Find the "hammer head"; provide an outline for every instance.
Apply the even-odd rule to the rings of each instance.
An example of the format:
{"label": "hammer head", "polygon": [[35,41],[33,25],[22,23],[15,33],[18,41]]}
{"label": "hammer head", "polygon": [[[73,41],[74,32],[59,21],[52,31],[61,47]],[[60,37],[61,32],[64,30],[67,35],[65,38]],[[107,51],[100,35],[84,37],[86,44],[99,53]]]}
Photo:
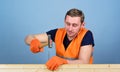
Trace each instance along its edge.
{"label": "hammer head", "polygon": [[52,48],[52,42],[51,35],[48,35],[48,47],[51,48]]}

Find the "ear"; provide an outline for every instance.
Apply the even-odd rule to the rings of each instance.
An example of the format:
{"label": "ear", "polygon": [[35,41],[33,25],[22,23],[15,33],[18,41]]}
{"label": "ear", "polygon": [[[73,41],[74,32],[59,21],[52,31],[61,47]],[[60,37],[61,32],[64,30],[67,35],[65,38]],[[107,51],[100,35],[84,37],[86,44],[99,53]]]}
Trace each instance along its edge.
{"label": "ear", "polygon": [[83,22],[81,26],[83,29],[85,26],[85,22]]}
{"label": "ear", "polygon": [[64,25],[66,23],[65,19],[64,21]]}
{"label": "ear", "polygon": [[66,27],[66,21],[64,19],[64,24]]}

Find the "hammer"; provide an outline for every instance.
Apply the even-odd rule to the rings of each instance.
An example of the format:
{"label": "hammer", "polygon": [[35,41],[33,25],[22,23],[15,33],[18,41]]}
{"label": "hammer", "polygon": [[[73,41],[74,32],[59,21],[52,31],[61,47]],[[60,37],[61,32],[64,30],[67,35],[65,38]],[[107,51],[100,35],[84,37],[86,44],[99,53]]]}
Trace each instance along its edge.
{"label": "hammer", "polygon": [[49,48],[52,48],[52,42],[51,35],[48,35],[48,42],[42,42],[40,46],[38,47],[41,48],[42,48],[48,45]]}
{"label": "hammer", "polygon": [[[48,42],[41,43],[41,47],[40,45],[39,48],[43,48],[43,47],[48,45],[49,48],[52,48],[52,42],[51,35],[48,35]],[[48,61],[50,57],[50,52],[48,50]]]}

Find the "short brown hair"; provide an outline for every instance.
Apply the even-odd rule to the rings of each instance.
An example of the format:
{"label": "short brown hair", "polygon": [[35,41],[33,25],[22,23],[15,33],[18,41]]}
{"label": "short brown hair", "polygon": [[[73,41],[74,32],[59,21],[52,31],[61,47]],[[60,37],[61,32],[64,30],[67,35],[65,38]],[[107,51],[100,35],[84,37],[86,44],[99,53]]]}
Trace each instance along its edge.
{"label": "short brown hair", "polygon": [[85,19],[84,13],[82,11],[75,8],[72,9],[69,10],[69,12],[68,10],[65,16],[65,20],[67,15],[68,15],[72,17],[80,17],[81,19],[81,21],[79,22],[83,23],[84,21],[84,17]]}

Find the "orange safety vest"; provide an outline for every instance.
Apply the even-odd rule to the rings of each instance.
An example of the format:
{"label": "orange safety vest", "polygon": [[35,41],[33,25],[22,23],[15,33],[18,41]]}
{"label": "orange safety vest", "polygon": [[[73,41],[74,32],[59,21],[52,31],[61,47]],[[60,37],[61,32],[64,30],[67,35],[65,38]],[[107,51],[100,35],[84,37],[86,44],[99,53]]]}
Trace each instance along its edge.
{"label": "orange safety vest", "polygon": [[[64,38],[66,34],[66,32],[65,28],[61,28],[57,30],[55,38],[56,54],[56,55],[66,59],[78,59],[79,54],[81,46],[81,43],[84,36],[88,30],[84,28],[81,28],[81,29],[77,36],[76,35],[76,39],[75,37],[70,44],[68,46],[66,50],[65,50],[63,42]],[[93,60],[93,56],[91,56],[90,61],[89,63],[92,64]]]}

